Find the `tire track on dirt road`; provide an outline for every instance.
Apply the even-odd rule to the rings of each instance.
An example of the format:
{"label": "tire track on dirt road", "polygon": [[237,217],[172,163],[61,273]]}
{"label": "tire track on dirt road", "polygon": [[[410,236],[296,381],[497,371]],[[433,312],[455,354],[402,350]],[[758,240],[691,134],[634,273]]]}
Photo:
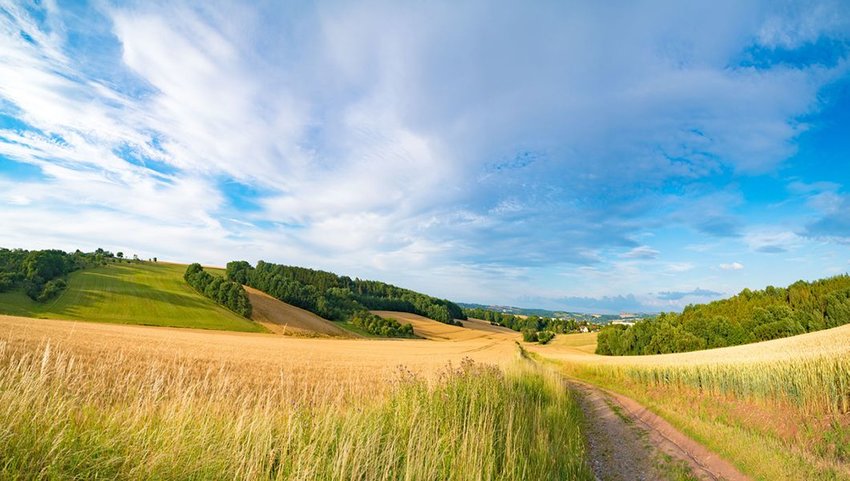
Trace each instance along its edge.
{"label": "tire track on dirt road", "polygon": [[750,479],[729,463],[679,431],[667,422],[632,399],[577,380],[567,379],[568,385],[576,395],[585,413],[586,424],[585,429],[591,466],[597,478],[604,481],[627,480],[657,480],[668,479],[671,468],[680,471],[690,471],[692,478],[709,481],[749,481]]}

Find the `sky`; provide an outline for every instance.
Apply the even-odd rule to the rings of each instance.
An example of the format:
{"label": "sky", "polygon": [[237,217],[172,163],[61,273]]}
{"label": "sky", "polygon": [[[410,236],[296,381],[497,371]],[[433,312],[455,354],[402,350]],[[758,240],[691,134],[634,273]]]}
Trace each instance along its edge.
{"label": "sky", "polygon": [[850,5],[845,1],[561,2],[437,1],[224,2],[0,2],[0,246],[12,248],[108,249],[142,257],[219,265],[237,259],[299,265],[389,282],[456,301],[593,312],[668,311],[754,289],[835,275],[850,271]]}

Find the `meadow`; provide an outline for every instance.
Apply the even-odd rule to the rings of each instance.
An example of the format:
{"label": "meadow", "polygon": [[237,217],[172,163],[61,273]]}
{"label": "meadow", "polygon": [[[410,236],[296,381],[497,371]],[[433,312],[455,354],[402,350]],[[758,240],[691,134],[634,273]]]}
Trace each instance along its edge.
{"label": "meadow", "polygon": [[45,318],[81,320],[103,322],[254,332],[266,332],[265,328],[222,307],[194,290],[183,280],[184,264],[146,263],[113,263],[100,267],[82,269],[71,273],[68,280],[68,288],[56,298],[43,303],[35,302],[19,290],[0,293],[0,314]]}

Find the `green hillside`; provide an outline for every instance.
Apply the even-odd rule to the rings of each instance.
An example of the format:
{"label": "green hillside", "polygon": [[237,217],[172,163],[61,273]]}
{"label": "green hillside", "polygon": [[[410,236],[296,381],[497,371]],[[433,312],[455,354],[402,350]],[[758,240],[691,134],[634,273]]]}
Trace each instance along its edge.
{"label": "green hillside", "polygon": [[597,354],[616,355],[641,355],[691,351],[759,342],[827,329],[850,323],[850,276],[845,274],[811,282],[799,281],[785,288],[769,286],[762,290],[745,289],[734,297],[705,304],[687,306],[681,314],[663,313],[655,318],[638,322],[630,327],[614,325],[601,330],[597,340]]}
{"label": "green hillside", "polygon": [[44,303],[33,302],[22,290],[0,293],[0,314],[45,318],[69,319],[102,322],[256,332],[265,332],[264,328],[218,305],[192,289],[183,279],[184,265],[143,263],[123,264],[119,263],[76,271],[69,275],[67,289],[58,297]]}

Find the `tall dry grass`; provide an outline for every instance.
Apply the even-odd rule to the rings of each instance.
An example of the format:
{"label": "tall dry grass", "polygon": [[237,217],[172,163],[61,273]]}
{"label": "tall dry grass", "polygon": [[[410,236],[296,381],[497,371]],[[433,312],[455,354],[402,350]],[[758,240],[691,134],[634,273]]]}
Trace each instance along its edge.
{"label": "tall dry grass", "polygon": [[445,369],[438,379],[427,382],[403,370],[381,389],[358,390],[353,384],[341,386],[332,380],[298,378],[290,374],[254,377],[240,366],[188,363],[102,352],[96,357],[74,354],[52,344],[38,346],[0,344],[0,478],[25,479],[348,479],[381,480],[455,479],[459,480],[546,479],[590,479],[579,429],[581,413],[556,374],[518,366],[504,371],[470,362]]}
{"label": "tall dry grass", "polygon": [[753,399],[787,403],[810,413],[850,413],[850,352],[844,355],[792,358],[769,361],[733,362],[725,363],[721,360],[710,363],[647,365],[633,365],[626,362],[615,364],[581,364],[573,366],[574,373],[585,378],[624,380],[651,387],[679,388],[693,390],[712,395],[730,396],[739,399]]}
{"label": "tall dry grass", "polygon": [[850,480],[850,352],[847,348],[847,330],[836,330],[829,336],[818,333],[753,345],[663,356],[603,357],[575,356],[561,365],[568,374],[632,397],[664,417],[681,429],[736,465],[755,479]]}

